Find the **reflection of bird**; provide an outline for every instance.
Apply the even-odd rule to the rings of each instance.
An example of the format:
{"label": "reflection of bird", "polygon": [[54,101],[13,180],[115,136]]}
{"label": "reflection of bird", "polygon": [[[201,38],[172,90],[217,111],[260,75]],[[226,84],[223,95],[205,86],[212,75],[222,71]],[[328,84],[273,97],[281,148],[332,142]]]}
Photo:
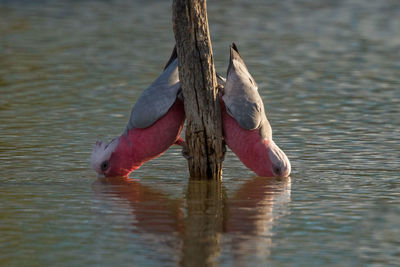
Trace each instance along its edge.
{"label": "reflection of bird", "polygon": [[[231,198],[227,199],[221,183],[217,181],[190,181],[184,200],[174,199],[163,192],[127,178],[112,177],[100,179],[93,184],[93,189],[96,195],[118,204],[122,203],[114,200],[116,196],[120,199],[126,200],[129,205],[129,212],[135,216],[132,224],[135,232],[140,232],[146,241],[135,239],[141,245],[151,243],[151,249],[157,251],[161,254],[166,252],[168,259],[180,254],[182,265],[194,266],[195,265],[203,266],[217,261],[220,250],[229,251],[229,248],[219,246],[227,245],[231,246],[231,252],[242,261],[248,255],[268,253],[271,241],[270,231],[276,219],[282,215],[282,208],[290,199],[290,178],[267,179],[259,177],[250,180],[244,184],[235,192]],[[221,242],[221,233],[226,234],[226,238],[232,238],[233,242]],[[254,251],[255,248],[261,247],[266,249]],[[275,214],[274,209],[280,210]]]}
{"label": "reflection of bird", "polygon": [[230,241],[232,252],[236,261],[238,266],[245,265],[251,257],[252,265],[263,265],[265,259],[270,253],[273,240],[272,237],[272,231],[273,227],[281,216],[287,214],[286,204],[290,201],[290,177],[267,179],[263,177],[257,177],[243,185],[228,201],[228,217],[226,227],[226,232],[230,233],[231,240]]}
{"label": "reflection of bird", "polygon": [[223,94],[221,104],[223,123],[224,137],[227,145],[249,169],[253,170],[258,176],[289,176],[291,169],[290,162],[285,154],[275,143],[272,139],[272,130],[265,114],[264,106],[261,98],[258,92],[258,86],[249,72],[237,49],[236,44],[232,44],[230,51],[230,59],[225,86],[223,90]]}
{"label": "reflection of bird", "polygon": [[113,139],[109,144],[99,141],[94,146],[91,159],[91,164],[93,168],[99,175],[103,175],[107,177],[116,176],[127,176],[131,172],[137,169],[145,162],[163,154],[172,144],[182,144],[183,140],[180,137],[185,118],[183,103],[178,97],[180,90],[178,71],[178,64],[176,51],[175,48],[163,72],[143,93],[133,108],[129,122],[124,133],[118,138]]}
{"label": "reflection of bird", "polygon": [[127,201],[135,218],[133,225],[137,231],[141,232],[143,231],[151,233],[165,233],[182,232],[183,214],[181,210],[182,200],[176,199],[172,199],[167,195],[162,192],[128,178],[120,177],[98,179],[93,185],[93,189],[97,196],[106,197],[114,197],[116,196]]}
{"label": "reflection of bird", "polygon": [[227,232],[236,232],[248,235],[255,234],[261,235],[268,231],[272,225],[271,223],[275,218],[276,214],[273,214],[273,209],[282,204],[290,201],[290,177],[283,178],[267,179],[261,177],[257,177],[244,184],[229,200],[229,217],[227,227]]}
{"label": "reflection of bird", "polygon": [[[213,223],[220,222],[225,227],[212,227],[216,229],[225,228],[225,232],[240,232],[246,234],[257,234],[262,230],[258,227],[263,223],[272,220],[274,216],[271,212],[274,205],[280,205],[290,200],[290,178],[265,179],[257,177],[243,184],[228,200],[222,186],[219,191],[215,181],[206,181],[202,182],[190,181],[185,201],[188,215],[195,215],[193,219],[189,217],[184,220],[183,213],[183,200],[171,198],[161,191],[126,177],[112,177],[110,178],[101,178],[93,183],[93,191],[99,196],[112,198],[116,196],[127,201],[132,209],[131,211],[135,216],[135,227],[150,232],[181,232],[185,224],[194,219],[198,224],[201,220],[201,211],[207,219],[203,221]],[[215,212],[215,216],[208,217],[210,212]],[[227,215],[225,208],[229,210]]]}

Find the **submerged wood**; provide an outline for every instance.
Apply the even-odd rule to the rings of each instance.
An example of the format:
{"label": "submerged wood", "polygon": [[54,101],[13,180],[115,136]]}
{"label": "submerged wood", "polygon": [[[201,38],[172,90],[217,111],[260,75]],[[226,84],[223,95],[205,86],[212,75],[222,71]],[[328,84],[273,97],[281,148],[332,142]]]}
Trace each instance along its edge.
{"label": "submerged wood", "polygon": [[179,76],[183,93],[186,117],[187,121],[186,136],[186,147],[188,154],[188,160],[189,170],[191,178],[202,179],[216,179],[220,180],[222,176],[222,164],[225,148],[223,143],[220,110],[217,95],[217,81],[212,52],[206,7],[206,0],[173,0],[173,24],[179,63]]}

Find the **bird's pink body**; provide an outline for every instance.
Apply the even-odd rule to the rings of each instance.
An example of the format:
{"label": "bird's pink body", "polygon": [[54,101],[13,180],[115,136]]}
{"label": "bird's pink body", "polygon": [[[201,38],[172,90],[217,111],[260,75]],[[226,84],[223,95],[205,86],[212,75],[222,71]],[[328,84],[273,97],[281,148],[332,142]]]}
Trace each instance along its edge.
{"label": "bird's pink body", "polygon": [[161,155],[173,144],[181,144],[182,138],[181,140],[180,134],[182,130],[185,118],[184,107],[183,103],[178,98],[165,115],[149,127],[143,129],[135,128],[129,130],[124,134],[120,136],[118,145],[110,157],[110,168],[104,173],[106,177],[117,176],[127,176],[133,171],[139,168],[143,163]]}
{"label": "bird's pink body", "polygon": [[223,101],[221,101],[221,109],[225,142],[247,168],[252,170],[259,176],[271,177],[276,175],[271,171],[271,164],[268,153],[269,140],[262,140],[259,133],[259,129],[249,130],[243,129],[234,118],[229,115],[226,110]]}
{"label": "bird's pink body", "polygon": [[258,90],[258,86],[254,79],[249,72],[242,58],[239,53],[236,45],[233,42],[230,51],[230,57],[226,80],[219,76],[224,88],[221,92],[221,105],[224,135],[226,144],[238,157],[244,165],[260,176],[269,177],[279,176],[284,177],[289,175],[291,170],[291,165],[286,155],[276,144],[272,139],[272,129],[266,116],[263,102]]}

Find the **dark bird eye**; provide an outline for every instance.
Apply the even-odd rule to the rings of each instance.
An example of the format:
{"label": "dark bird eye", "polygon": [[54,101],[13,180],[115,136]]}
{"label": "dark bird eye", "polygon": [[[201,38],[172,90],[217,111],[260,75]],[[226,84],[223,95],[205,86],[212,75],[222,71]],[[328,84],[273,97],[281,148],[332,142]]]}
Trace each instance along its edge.
{"label": "dark bird eye", "polygon": [[275,174],[279,176],[280,174],[281,176],[281,171],[282,171],[280,167],[279,166],[275,166],[273,170]]}
{"label": "dark bird eye", "polygon": [[109,167],[109,161],[107,160],[105,161],[101,164],[101,169],[103,172],[107,170]]}

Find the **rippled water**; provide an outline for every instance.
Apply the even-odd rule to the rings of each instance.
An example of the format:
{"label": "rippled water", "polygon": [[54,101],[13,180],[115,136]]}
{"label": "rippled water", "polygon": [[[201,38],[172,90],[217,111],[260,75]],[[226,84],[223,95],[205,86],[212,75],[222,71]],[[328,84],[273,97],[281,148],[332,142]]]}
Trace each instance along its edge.
{"label": "rippled water", "polygon": [[224,163],[224,184],[208,182],[189,182],[186,162],[178,147],[173,147],[162,157],[147,163],[126,181],[115,181],[111,184],[98,180],[88,164],[92,145],[99,138],[109,139],[120,134],[126,125],[131,108],[140,94],[160,72],[174,44],[171,19],[170,1],[12,1],[0,0],[0,266],[80,265],[84,266],[203,265],[242,266],[289,265],[397,265],[400,261],[400,74],[400,3],[394,0],[366,1],[209,1],[209,18],[217,71],[226,72],[230,41],[236,42],[247,65],[259,85],[274,132],[274,139],[292,160],[291,179],[271,180],[256,177],[229,152]]}

